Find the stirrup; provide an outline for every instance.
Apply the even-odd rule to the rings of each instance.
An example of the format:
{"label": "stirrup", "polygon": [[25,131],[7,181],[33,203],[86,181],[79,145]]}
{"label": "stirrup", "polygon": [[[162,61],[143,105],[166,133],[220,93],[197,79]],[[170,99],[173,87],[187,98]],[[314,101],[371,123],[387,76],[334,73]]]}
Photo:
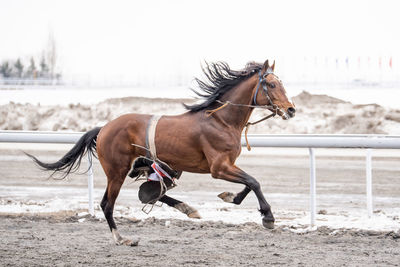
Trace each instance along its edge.
{"label": "stirrup", "polygon": [[[144,205],[141,210],[143,210],[141,211],[148,215],[152,211],[154,206],[158,207],[162,207],[163,205],[163,203],[162,203],[158,205],[156,203],[158,202],[151,204],[149,203]],[[146,210],[147,205],[148,206],[152,206],[148,209],[150,210]]]}

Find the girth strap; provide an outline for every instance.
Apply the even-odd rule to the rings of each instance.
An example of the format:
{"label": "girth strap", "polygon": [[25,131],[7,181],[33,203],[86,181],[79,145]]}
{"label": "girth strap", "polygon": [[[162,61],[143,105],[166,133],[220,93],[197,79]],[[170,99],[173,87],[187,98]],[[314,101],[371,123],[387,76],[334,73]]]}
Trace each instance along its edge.
{"label": "girth strap", "polygon": [[155,143],[155,139],[156,127],[159,120],[162,116],[158,115],[154,115],[150,118],[146,131],[146,148],[148,148],[148,150],[146,153],[146,157],[156,160],[157,158],[156,148]]}

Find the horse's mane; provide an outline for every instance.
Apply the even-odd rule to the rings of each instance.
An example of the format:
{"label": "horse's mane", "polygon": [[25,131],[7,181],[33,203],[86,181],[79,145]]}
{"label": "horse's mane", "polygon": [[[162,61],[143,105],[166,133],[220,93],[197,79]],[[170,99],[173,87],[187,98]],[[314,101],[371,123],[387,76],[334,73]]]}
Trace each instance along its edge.
{"label": "horse's mane", "polygon": [[245,80],[262,68],[262,64],[254,62],[250,62],[246,64],[245,68],[239,71],[232,70],[227,63],[223,62],[218,62],[214,63],[206,63],[205,67],[202,67],[203,72],[206,77],[207,81],[203,81],[197,78],[195,80],[200,90],[191,90],[204,99],[202,103],[198,104],[190,105],[183,104],[187,110],[192,112],[196,112],[204,109],[210,106],[224,94],[236,86],[244,80]]}

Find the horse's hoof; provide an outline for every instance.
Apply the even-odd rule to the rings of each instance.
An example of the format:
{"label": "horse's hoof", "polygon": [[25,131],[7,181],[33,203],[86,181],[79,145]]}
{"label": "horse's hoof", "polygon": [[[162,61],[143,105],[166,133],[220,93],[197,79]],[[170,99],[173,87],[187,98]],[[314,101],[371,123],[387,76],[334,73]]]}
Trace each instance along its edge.
{"label": "horse's hoof", "polygon": [[136,246],[138,245],[140,239],[128,239],[124,238],[119,234],[118,230],[114,228],[115,229],[112,229],[113,240],[114,239],[116,245]]}
{"label": "horse's hoof", "polygon": [[184,204],[183,202],[176,205],[175,206],[176,210],[177,209],[188,216],[190,218],[201,219],[201,217],[197,210],[193,208],[185,203]]}
{"label": "horse's hoof", "polygon": [[201,219],[201,215],[197,212],[199,211],[195,211],[189,214],[186,215],[190,218],[198,219]]}
{"label": "horse's hoof", "polygon": [[229,192],[224,192],[222,193],[221,193],[217,196],[220,198],[225,202],[232,203],[234,202],[234,198],[236,197],[236,194]]}
{"label": "horse's hoof", "polygon": [[130,240],[132,239],[128,239],[122,238],[124,239],[120,240],[115,244],[119,245],[134,246],[138,246],[140,239],[136,239]]}
{"label": "horse's hoof", "polygon": [[265,228],[270,229],[274,229],[274,221],[268,220],[264,218],[263,217],[262,223]]}

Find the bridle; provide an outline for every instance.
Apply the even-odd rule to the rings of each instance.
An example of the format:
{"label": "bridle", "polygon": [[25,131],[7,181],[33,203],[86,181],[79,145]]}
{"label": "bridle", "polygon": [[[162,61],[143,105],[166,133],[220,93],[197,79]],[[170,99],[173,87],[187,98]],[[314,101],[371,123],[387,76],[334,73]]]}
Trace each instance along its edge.
{"label": "bridle", "polygon": [[274,111],[278,110],[279,108],[274,104],[273,103],[269,95],[268,94],[268,88],[266,79],[269,74],[273,74],[273,72],[272,68],[268,68],[264,74],[261,73],[261,70],[259,70],[259,79],[255,93],[253,99],[253,105],[255,106],[259,106],[257,103],[257,96],[260,88],[260,84],[262,86],[263,90],[262,92],[264,92],[267,99],[269,103],[267,106],[269,106]]}
{"label": "bridle", "polygon": [[[210,116],[217,111],[222,109],[229,105],[241,107],[259,108],[271,110],[274,114],[274,116],[277,115],[278,111],[281,111],[283,115],[284,113],[275,103],[274,105],[272,100],[268,94],[268,88],[267,84],[266,79],[269,74],[273,74],[273,70],[269,67],[263,75],[260,69],[258,75],[259,76],[259,80],[258,81],[256,90],[254,95],[253,98],[252,104],[243,104],[233,103],[229,101],[225,101],[217,100],[214,101],[223,105],[213,110],[206,110],[206,114],[208,117]],[[268,105],[261,105],[257,104],[257,96],[260,88],[260,84],[262,86],[264,94],[268,101]]]}

